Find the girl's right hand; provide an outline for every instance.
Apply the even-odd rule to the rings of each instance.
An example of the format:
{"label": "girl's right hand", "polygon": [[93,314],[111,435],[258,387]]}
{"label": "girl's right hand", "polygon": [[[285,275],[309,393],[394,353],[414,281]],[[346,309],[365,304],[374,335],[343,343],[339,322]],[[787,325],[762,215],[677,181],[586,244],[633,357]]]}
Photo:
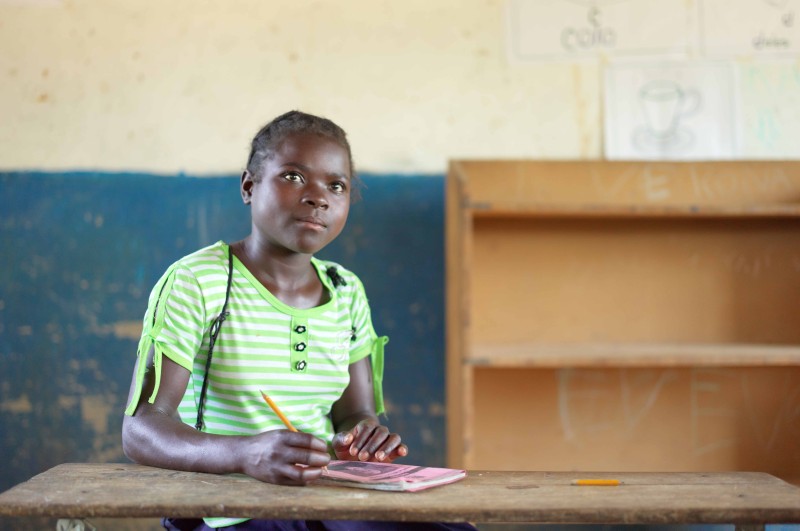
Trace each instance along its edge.
{"label": "girl's right hand", "polygon": [[142,389],[134,414],[123,418],[123,448],[127,457],[139,464],[177,470],[221,474],[244,473],[262,481],[286,485],[304,485],[320,477],[324,466],[330,461],[326,442],[310,434],[294,432],[282,429],[251,436],[214,435],[199,431],[182,421],[177,411],[190,379],[190,372],[167,357],[162,360],[160,389],[152,404],[148,399],[154,389],[156,378],[153,359],[154,352],[151,346],[147,360],[138,360],[132,378],[129,400],[133,397],[136,388],[139,363],[147,363]]}
{"label": "girl's right hand", "polygon": [[308,433],[296,432],[281,429],[265,432],[261,434],[244,438],[246,447],[243,453],[242,472],[258,480],[277,484],[298,486],[305,485],[319,478],[322,473],[322,467],[327,466],[330,461],[326,442]]}

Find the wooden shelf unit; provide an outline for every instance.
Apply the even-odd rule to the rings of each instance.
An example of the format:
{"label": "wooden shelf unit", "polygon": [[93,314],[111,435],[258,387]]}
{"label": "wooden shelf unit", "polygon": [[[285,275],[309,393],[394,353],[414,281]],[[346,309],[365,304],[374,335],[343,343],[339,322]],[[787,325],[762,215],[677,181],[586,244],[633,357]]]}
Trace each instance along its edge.
{"label": "wooden shelf unit", "polygon": [[448,172],[446,217],[448,466],[480,469],[667,471],[722,470],[758,470],[793,479],[800,477],[800,162],[678,162],[452,161]]}

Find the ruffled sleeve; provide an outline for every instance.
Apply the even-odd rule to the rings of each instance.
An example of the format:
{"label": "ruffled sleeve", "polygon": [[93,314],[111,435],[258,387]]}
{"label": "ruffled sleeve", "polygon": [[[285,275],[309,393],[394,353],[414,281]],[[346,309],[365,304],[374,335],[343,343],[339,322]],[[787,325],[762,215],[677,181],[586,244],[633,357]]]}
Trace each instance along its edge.
{"label": "ruffled sleeve", "polygon": [[389,341],[388,336],[375,337],[372,348],[371,357],[371,363],[373,376],[374,394],[376,413],[380,415],[385,413],[385,408],[383,394],[384,351],[384,347]]}
{"label": "ruffled sleeve", "polygon": [[143,329],[137,350],[138,361],[134,393],[125,411],[125,415],[133,415],[141,398],[142,387],[147,368],[148,353],[153,349],[153,366],[155,377],[154,390],[148,398],[149,403],[154,402],[160,388],[162,363],[164,355],[191,372],[194,359],[202,341],[204,330],[204,306],[200,289],[196,279],[191,273],[175,264],[168,269],[154,287],[150,295],[143,323]]}
{"label": "ruffled sleeve", "polygon": [[386,336],[378,336],[373,327],[370,308],[363,285],[357,277],[353,276],[354,290],[351,306],[351,314],[353,321],[353,333],[350,351],[350,362],[354,363],[369,354],[371,363],[375,405],[377,415],[385,413],[383,393],[384,348],[390,339]]}

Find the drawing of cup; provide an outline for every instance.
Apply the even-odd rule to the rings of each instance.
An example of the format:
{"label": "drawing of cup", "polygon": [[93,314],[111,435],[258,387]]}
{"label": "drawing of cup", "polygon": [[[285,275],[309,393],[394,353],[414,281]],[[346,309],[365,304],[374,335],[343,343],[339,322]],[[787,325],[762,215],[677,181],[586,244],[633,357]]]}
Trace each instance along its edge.
{"label": "drawing of cup", "polygon": [[700,96],[697,91],[690,89],[684,89],[678,84],[672,81],[663,79],[649,82],[640,89],[639,97],[645,117],[648,133],[659,140],[667,140],[675,136],[678,130],[680,119],[690,115],[697,111],[700,101]]}

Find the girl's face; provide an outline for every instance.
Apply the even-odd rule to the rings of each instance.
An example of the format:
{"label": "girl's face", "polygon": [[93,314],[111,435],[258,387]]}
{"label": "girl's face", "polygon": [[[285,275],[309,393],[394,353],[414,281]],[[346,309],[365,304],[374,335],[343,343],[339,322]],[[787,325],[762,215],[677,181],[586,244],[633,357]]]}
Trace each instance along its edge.
{"label": "girl's face", "polygon": [[281,141],[273,152],[273,156],[265,160],[260,171],[260,179],[256,182],[248,171],[242,176],[241,191],[244,202],[251,205],[253,236],[259,245],[266,246],[283,253],[315,254],[339,235],[344,227],[349,212],[350,200],[351,171],[348,151],[331,139],[312,134],[291,134]]}

